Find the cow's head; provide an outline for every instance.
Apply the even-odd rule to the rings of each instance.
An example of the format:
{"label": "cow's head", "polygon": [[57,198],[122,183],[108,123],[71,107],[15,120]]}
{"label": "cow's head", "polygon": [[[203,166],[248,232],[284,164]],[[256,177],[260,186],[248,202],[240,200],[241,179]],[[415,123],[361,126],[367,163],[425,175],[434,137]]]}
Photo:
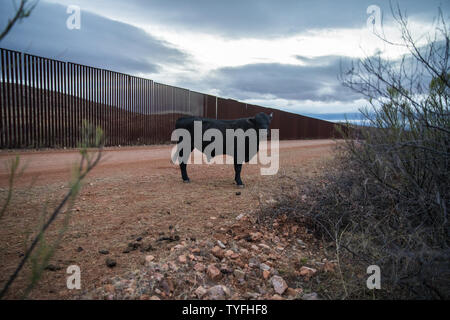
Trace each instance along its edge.
{"label": "cow's head", "polygon": [[259,113],[253,118],[251,120],[254,124],[257,130],[258,129],[269,129],[270,123],[272,119],[273,115],[273,113],[272,112],[269,116],[265,113],[261,112],[262,113]]}

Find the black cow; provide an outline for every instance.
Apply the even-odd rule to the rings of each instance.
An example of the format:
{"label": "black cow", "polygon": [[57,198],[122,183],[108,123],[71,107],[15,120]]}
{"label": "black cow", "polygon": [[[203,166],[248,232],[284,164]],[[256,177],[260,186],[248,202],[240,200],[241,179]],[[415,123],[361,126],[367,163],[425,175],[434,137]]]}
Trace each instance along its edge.
{"label": "black cow", "polygon": [[[194,121],[202,121],[202,137],[206,130],[214,128],[219,130],[222,134],[224,143],[223,148],[223,154],[227,154],[226,142],[226,129],[232,129],[234,130],[241,129],[245,132],[250,129],[254,129],[256,132],[257,141],[256,152],[252,154],[255,148],[249,148],[249,143],[250,139],[246,136],[245,141],[245,159],[241,159],[242,157],[237,157],[237,140],[235,137],[234,146],[234,151],[227,153],[234,158],[235,180],[236,184],[240,187],[244,187],[240,176],[243,162],[248,162],[259,150],[259,129],[264,129],[268,131],[270,123],[272,119],[272,114],[268,115],[264,113],[258,113],[256,116],[248,118],[244,118],[232,120],[220,120],[198,117],[183,117],[178,119],[175,124],[176,129],[185,129],[189,131],[191,138],[191,153],[196,147],[194,144]],[[183,157],[183,151],[179,149],[178,151],[178,159],[180,163],[181,174],[183,181],[187,183],[190,181],[186,171],[187,165],[181,158]],[[212,143],[214,139],[211,141],[203,141],[200,152],[203,152],[208,145]],[[219,155],[214,152],[210,155],[213,157]],[[178,144],[182,141],[182,138],[180,137]],[[188,159],[188,155],[183,159]]]}

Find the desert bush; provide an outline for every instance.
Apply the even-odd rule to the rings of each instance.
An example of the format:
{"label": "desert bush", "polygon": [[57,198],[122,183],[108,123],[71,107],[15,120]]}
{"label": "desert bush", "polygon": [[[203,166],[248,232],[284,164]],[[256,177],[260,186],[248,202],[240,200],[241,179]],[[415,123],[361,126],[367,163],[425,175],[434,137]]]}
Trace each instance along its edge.
{"label": "desert bush", "polygon": [[[450,245],[448,214],[450,194],[449,181],[450,129],[448,104],[450,75],[448,63],[450,41],[446,23],[441,11],[436,22],[435,34],[426,45],[419,47],[408,29],[407,17],[398,9],[393,13],[402,31],[402,45],[409,51],[402,59],[393,61],[382,59],[380,55],[368,57],[357,62],[341,76],[343,84],[367,97],[368,106],[360,110],[369,126],[358,129],[358,135],[347,134],[344,143],[339,146],[332,168],[316,181],[299,181],[299,193],[294,197],[281,196],[278,209],[269,211],[272,215],[282,212],[299,222],[306,224],[320,237],[333,242],[341,276],[341,290],[335,293],[334,298],[369,298],[370,294],[365,286],[367,275],[361,279],[354,276],[356,271],[361,275],[369,265],[377,265],[381,268],[382,288],[374,296],[385,298],[450,298]],[[305,197],[311,201],[300,201]]]}
{"label": "desert bush", "polygon": [[370,200],[382,197],[378,203],[379,209],[374,212],[373,226],[369,231],[377,241],[373,246],[383,249],[382,262],[392,284],[405,284],[418,297],[449,297],[449,234],[448,211],[450,195],[449,190],[450,125],[449,118],[450,71],[448,63],[450,40],[446,21],[441,11],[436,21],[434,34],[428,37],[427,45],[419,46],[409,30],[407,18],[398,7],[393,14],[399,25],[402,33],[402,43],[396,44],[405,47],[408,53],[398,61],[386,61],[379,57],[370,57],[358,62],[357,67],[342,78],[344,84],[367,97],[370,105],[361,111],[372,128],[362,131],[363,138],[359,141],[348,135],[346,149],[349,162],[359,170],[367,188],[375,182],[377,194],[371,194]]}

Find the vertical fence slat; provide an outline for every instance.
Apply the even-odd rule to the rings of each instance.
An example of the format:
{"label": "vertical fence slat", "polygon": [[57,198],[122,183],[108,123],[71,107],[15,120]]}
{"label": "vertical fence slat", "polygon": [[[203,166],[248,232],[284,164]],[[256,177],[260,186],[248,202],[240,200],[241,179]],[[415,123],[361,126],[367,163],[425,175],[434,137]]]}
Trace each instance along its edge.
{"label": "vertical fence slat", "polygon": [[[89,68],[89,92],[90,90],[89,97],[89,101],[88,105],[90,110],[89,115],[90,113],[90,125],[93,125],[95,128],[95,109],[94,94],[93,89],[94,91],[94,86],[93,82],[94,76],[94,69],[90,67]],[[91,136],[90,144],[93,145],[95,141],[94,140],[94,135]]]}
{"label": "vertical fence slat", "polygon": [[57,85],[57,89],[58,103],[57,107],[58,112],[58,116],[57,135],[58,147],[61,147],[65,145],[64,140],[65,137],[63,133],[63,122],[64,98],[62,85],[63,83],[62,75],[63,69],[63,63],[58,61]]}
{"label": "vertical fence slat", "polygon": [[15,121],[16,131],[16,147],[21,149],[22,145],[22,140],[23,136],[22,134],[23,112],[22,96],[21,87],[21,62],[20,64],[21,54],[19,53],[15,53],[15,63],[14,61],[15,69],[15,85],[14,89],[16,92],[16,103],[15,107],[16,117]]}
{"label": "vertical fence slat", "polygon": [[106,113],[107,109],[106,100],[106,87],[105,74],[105,70],[101,70],[100,72],[100,76],[102,85],[101,98],[101,102],[102,122],[102,129],[105,136],[107,133],[107,128]]}
{"label": "vertical fence slat", "polygon": [[27,80],[28,84],[27,82],[28,102],[29,127],[28,129],[29,131],[29,143],[28,147],[33,147],[34,145],[34,134],[35,130],[34,129],[35,125],[34,118],[34,110],[35,110],[33,98],[34,91],[34,87],[32,77],[32,67],[31,58],[29,55],[25,55],[26,59],[26,65],[28,70],[27,73],[28,75]]}
{"label": "vertical fence slat", "polygon": [[149,82],[145,79],[143,79],[142,82],[142,86],[144,101],[142,111],[143,134],[143,143],[147,145],[148,144],[147,137],[147,130],[146,117],[148,105],[148,101],[149,97],[148,98],[149,91],[148,93],[147,82]]}
{"label": "vertical fence slat", "polygon": [[[91,80],[92,76],[92,68],[88,67],[86,67],[86,80],[87,78],[86,85],[86,93],[87,93],[86,97],[86,101],[87,123],[92,126],[92,92],[91,88],[92,82]],[[92,142],[91,136],[89,134],[87,143],[90,145]]]}
{"label": "vertical fence slat", "polygon": [[53,115],[51,124],[54,138],[53,139],[54,143],[53,146],[59,146],[58,141],[59,140],[58,129],[59,124],[60,100],[58,88],[58,82],[59,64],[57,61],[53,61],[54,70],[53,71],[53,80],[54,80],[52,92],[53,92],[52,107]]}
{"label": "vertical fence slat", "polygon": [[150,113],[151,93],[150,81],[146,79],[145,79],[144,83],[145,81],[146,100],[145,119],[145,131],[146,143],[148,146],[151,142],[150,141],[150,121],[148,120],[152,119],[149,117]]}
{"label": "vertical fence slat", "polygon": [[112,144],[111,142],[112,132],[112,126],[113,128],[112,119],[111,98],[111,85],[112,81],[111,80],[111,76],[109,71],[105,71],[105,78],[107,82],[106,93],[106,101],[107,119],[108,125],[107,130],[106,143],[108,146]]}
{"label": "vertical fence slat", "polygon": [[24,75],[25,87],[24,89],[26,93],[25,95],[26,105],[27,122],[25,127],[26,133],[26,146],[27,148],[32,146],[32,138],[33,128],[34,124],[32,118],[32,109],[33,111],[31,96],[32,96],[31,69],[31,65],[29,60],[29,56],[25,54],[23,57],[24,61],[23,67],[25,76]]}
{"label": "vertical fence slat", "polygon": [[71,109],[73,95],[71,86],[71,82],[70,80],[72,76],[71,69],[71,65],[70,63],[66,63],[65,68],[64,79],[65,83],[66,103],[66,113],[67,115],[65,123],[66,144],[67,148],[72,146],[71,137],[72,136],[70,131],[72,120],[72,107]]}
{"label": "vertical fence slat", "polygon": [[82,72],[82,89],[83,87],[82,95],[83,113],[81,127],[81,140],[85,143],[87,142],[83,140],[85,139],[84,132],[82,131],[83,125],[85,122],[89,120],[88,113],[88,67],[86,66],[81,66]]}
{"label": "vertical fence slat", "polygon": [[111,145],[112,130],[113,126],[112,122],[112,118],[111,97],[111,83],[112,83],[111,79],[111,75],[109,71],[105,71],[107,82],[106,98],[107,104],[106,102],[107,110],[107,119],[108,123],[107,138],[106,136],[107,141],[107,145]]}
{"label": "vertical fence slat", "polygon": [[76,71],[75,67],[71,62],[69,65],[70,77],[68,77],[68,80],[71,94],[70,99],[70,108],[69,108],[71,116],[70,135],[70,140],[71,144],[70,145],[71,147],[75,147],[75,129],[74,131],[76,120]]}
{"label": "vertical fence slat", "polygon": [[55,81],[54,88],[54,100],[53,104],[54,114],[54,120],[52,124],[53,128],[54,126],[55,144],[58,148],[60,145],[59,129],[60,121],[61,104],[60,100],[61,98],[59,90],[59,86],[60,82],[59,78],[60,66],[59,61],[55,61],[55,68],[54,77]]}
{"label": "vertical fence slat", "polygon": [[48,118],[47,125],[49,134],[48,139],[49,143],[49,147],[53,147],[54,145],[53,122],[53,107],[54,103],[53,92],[53,86],[54,70],[53,72],[54,67],[54,63],[52,60],[48,60],[48,65],[49,69],[48,76],[48,85],[47,92],[48,96],[47,100],[48,106]]}
{"label": "vertical fence slat", "polygon": [[[94,69],[90,67],[89,68],[89,101],[88,105],[90,110],[89,111],[89,121],[91,125],[95,126],[95,117],[94,98],[94,94],[93,90],[94,86],[93,85],[94,73]],[[94,142],[93,139],[94,139],[93,135],[92,134],[90,141],[91,146]]]}
{"label": "vertical fence slat", "polygon": [[141,83],[142,100],[141,113],[141,128],[142,144],[147,144],[146,139],[146,133],[145,118],[145,114],[147,103],[147,97],[146,84],[146,80],[142,78]]}
{"label": "vertical fence slat", "polygon": [[74,132],[74,146],[76,146],[78,141],[79,141],[80,135],[79,127],[81,122],[82,113],[81,94],[81,67],[78,65],[74,65],[75,75],[76,73],[76,78],[74,84],[76,94],[75,103],[74,108],[75,106],[75,123],[73,128]]}
{"label": "vertical fence slat", "polygon": [[133,75],[132,79],[131,84],[132,82],[131,93],[132,99],[131,103],[128,107],[127,118],[127,143],[128,145],[132,138],[131,129],[131,127],[134,121],[134,112],[136,101],[136,79]]}
{"label": "vertical fence slat", "polygon": [[12,135],[13,147],[16,148],[18,147],[18,139],[17,126],[18,112],[17,114],[18,101],[17,78],[17,72],[16,67],[17,63],[16,58],[16,54],[14,51],[11,56],[12,56],[11,70],[12,90],[13,97],[12,104]]}
{"label": "vertical fence slat", "polygon": [[128,107],[127,120],[128,125],[127,126],[127,145],[131,138],[131,126],[132,124],[134,119],[133,114],[135,106],[136,100],[136,79],[133,75],[133,77],[131,77],[131,103]]}
{"label": "vertical fence slat", "polygon": [[44,64],[43,59],[39,58],[36,58],[37,66],[37,79],[39,88],[38,92],[39,106],[38,110],[39,110],[38,114],[39,120],[38,128],[39,138],[39,147],[43,147],[44,135],[44,87],[43,89],[44,83]]}
{"label": "vertical fence slat", "polygon": [[151,144],[155,144],[154,141],[155,134],[154,127],[154,81],[149,81],[150,100],[149,119],[149,128],[151,133],[150,142]]}
{"label": "vertical fence slat", "polygon": [[125,130],[125,133],[123,141],[123,145],[128,145],[129,137],[129,127],[128,129],[129,121],[129,114],[127,108],[130,107],[126,105],[126,78],[123,74],[119,73],[118,75],[119,81],[119,86],[120,88],[119,93],[118,106],[122,113],[120,119],[121,117],[122,126]]}
{"label": "vertical fence slat", "polygon": [[144,99],[143,86],[143,82],[142,78],[138,78],[138,82],[139,92],[138,90],[139,101],[137,114],[138,118],[137,119],[138,123],[138,127],[139,129],[137,133],[138,135],[138,139],[137,143],[141,145],[143,144],[144,136],[143,132],[144,128],[143,123],[143,109]]}
{"label": "vertical fence slat", "polygon": [[33,146],[38,149],[38,127],[39,123],[38,118],[38,99],[37,92],[38,94],[37,81],[37,67],[36,58],[33,56],[29,56],[31,67],[31,77],[32,81],[31,88],[33,95],[32,93],[32,98],[33,120]]}
{"label": "vertical fence slat", "polygon": [[95,80],[94,85],[95,89],[94,94],[95,92],[95,106],[96,114],[95,116],[96,126],[102,127],[101,124],[101,112],[100,114],[101,108],[100,100],[99,98],[101,94],[101,86],[99,74],[99,69],[95,68]]}
{"label": "vertical fence slat", "polygon": [[[82,66],[83,72],[83,89],[84,87],[83,96],[83,103],[84,107],[83,112],[84,112],[83,119],[82,119],[84,123],[89,122],[89,80],[89,76],[88,71],[89,73],[89,68],[86,66]],[[82,135],[82,140],[86,137]],[[82,124],[81,123],[83,129],[83,122]],[[85,143],[89,141],[84,141]],[[84,133],[83,131],[82,134]]]}
{"label": "vertical fence slat", "polygon": [[[93,83],[94,93],[94,117],[95,127],[101,126],[100,125],[100,121],[99,104],[99,100],[98,98],[101,88],[99,84],[98,73],[98,69],[94,67],[94,79]],[[94,138],[95,139],[95,135]],[[95,144],[95,140],[94,141]]]}
{"label": "vertical fence slat", "polygon": [[111,99],[111,122],[113,126],[112,125],[111,132],[111,144],[114,145],[118,145],[119,143],[116,133],[118,124],[117,122],[117,118],[116,97],[116,93],[117,89],[116,76],[114,72],[110,72],[111,82],[111,93],[110,91]]}
{"label": "vertical fence slat", "polygon": [[44,141],[46,142],[46,147],[50,147],[51,142],[50,129],[50,125],[49,127],[50,121],[50,77],[51,79],[50,70],[50,61],[46,59],[44,60],[45,64],[45,69],[44,76],[46,80],[45,81],[45,88],[44,92],[45,98],[45,135]]}
{"label": "vertical fence slat", "polygon": [[7,116],[6,112],[7,104],[9,100],[6,93],[6,89],[7,83],[6,74],[5,70],[6,64],[4,60],[6,52],[4,48],[0,50],[1,65],[2,85],[1,83],[2,97],[2,102],[0,110],[0,147],[2,148],[7,148],[6,141],[5,137],[6,125]]}
{"label": "vertical fence slat", "polygon": [[139,78],[140,86],[140,100],[139,117],[140,139],[139,144],[143,144],[145,143],[144,126],[144,115],[145,97],[145,93],[143,89],[144,81],[142,78]]}
{"label": "vertical fence slat", "polygon": [[74,147],[74,142],[75,134],[74,130],[75,122],[75,87],[74,82],[75,84],[75,72],[74,67],[72,63],[68,63],[68,75],[67,79],[68,91],[70,93],[69,100],[69,105],[68,107],[70,120],[69,121],[69,126],[68,130],[70,147]]}
{"label": "vertical fence slat", "polygon": [[112,127],[111,128],[111,145],[117,145],[117,143],[115,135],[115,130],[117,126],[116,117],[116,111],[113,106],[114,106],[114,91],[116,87],[114,79],[115,80],[113,72],[109,72],[110,82],[111,86],[110,87],[110,114]]}
{"label": "vertical fence slat", "polygon": [[144,140],[146,145],[150,145],[149,136],[149,117],[148,117],[150,106],[150,92],[148,84],[149,84],[149,80],[145,79],[144,80],[145,102],[144,113]]}
{"label": "vertical fence slat", "polygon": [[77,126],[78,136],[78,142],[81,142],[82,136],[82,132],[81,130],[82,124],[85,118],[85,82],[86,84],[85,75],[85,71],[83,66],[82,65],[78,65],[79,71],[79,75],[78,84],[80,88],[80,94],[79,98],[80,110],[78,122]]}
{"label": "vertical fence slat", "polygon": [[63,101],[62,132],[63,136],[64,134],[63,141],[63,146],[66,147],[69,145],[68,133],[67,131],[69,120],[69,116],[70,116],[68,111],[69,97],[67,85],[67,70],[68,66],[67,63],[63,63],[62,66],[62,87]]}
{"label": "vertical fence slat", "polygon": [[126,134],[127,144],[130,139],[130,122],[132,122],[132,109],[134,108],[135,98],[135,78],[133,76],[129,77],[130,81],[131,81],[131,85],[129,88],[129,94],[131,98],[127,107],[127,116],[126,120],[127,124],[126,129]]}
{"label": "vertical fence slat", "polygon": [[62,69],[62,63],[59,61],[57,61],[57,71],[56,78],[57,82],[56,83],[56,94],[58,103],[57,103],[56,107],[57,115],[56,136],[57,146],[60,147],[64,145],[63,138],[64,140],[64,136],[62,133],[62,129],[61,131],[62,125],[63,104],[62,85],[61,87],[62,81],[61,77]]}
{"label": "vertical fence slat", "polygon": [[17,116],[16,112],[17,108],[17,99],[16,78],[15,67],[16,63],[15,58],[16,55],[14,51],[10,55],[11,80],[11,92],[12,96],[11,100],[12,100],[10,116],[11,114],[11,145],[13,148],[17,147],[17,135],[16,131],[17,125],[16,127]]}
{"label": "vertical fence slat", "polygon": [[8,148],[13,148],[13,136],[12,132],[13,128],[12,124],[13,118],[13,113],[12,113],[14,101],[13,91],[12,72],[11,52],[6,52],[5,58],[6,64],[6,70],[7,84],[8,82],[7,89],[7,94],[8,104],[6,108],[7,114],[7,142]]}
{"label": "vertical fence slat", "polygon": [[113,135],[114,139],[113,145],[120,145],[122,142],[119,138],[117,134],[118,133],[120,124],[118,120],[119,120],[119,110],[117,107],[117,97],[119,89],[118,84],[117,74],[114,72],[112,72],[113,81],[112,100],[113,111],[114,131]]}
{"label": "vertical fence slat", "polygon": [[113,137],[114,135],[114,145],[119,145],[123,143],[119,138],[117,132],[118,134],[120,124],[119,123],[119,108],[117,108],[118,102],[117,104],[119,88],[118,83],[118,78],[116,73],[112,72],[114,87],[113,92],[112,90],[113,101],[113,105],[112,103],[114,114],[114,124],[115,124]]}
{"label": "vertical fence slat", "polygon": [[28,140],[27,142],[26,130],[27,120],[25,104],[24,95],[24,78],[23,65],[22,61],[23,57],[22,53],[18,53],[17,57],[18,57],[19,80],[20,98],[20,105],[21,115],[19,119],[20,125],[19,130],[19,134],[21,135],[19,147],[24,148],[27,144]]}
{"label": "vertical fence slat", "polygon": [[152,82],[151,80],[147,80],[147,89],[149,97],[148,101],[147,114],[146,120],[147,132],[147,143],[149,144],[153,144],[152,137],[153,137],[152,128],[152,101],[153,97],[152,88]]}
{"label": "vertical fence slat", "polygon": [[58,146],[58,125],[59,109],[59,105],[58,82],[58,63],[57,61],[53,61],[53,70],[52,97],[52,120],[50,124],[52,128],[53,138],[53,147]]}
{"label": "vertical fence slat", "polygon": [[43,62],[41,58],[36,58],[36,78],[38,85],[38,90],[37,94],[39,107],[38,105],[38,135],[37,139],[38,141],[37,143],[40,148],[42,146],[43,136],[43,90],[42,85],[43,87]]}
{"label": "vertical fence slat", "polygon": [[63,146],[66,147],[69,145],[67,129],[69,120],[68,106],[68,102],[69,96],[68,97],[67,78],[67,63],[64,62],[62,65],[62,71],[61,75],[62,83],[61,89],[63,98],[63,107],[62,122],[61,126],[63,137]]}
{"label": "vertical fence slat", "polygon": [[54,147],[55,145],[54,123],[55,105],[54,86],[55,68],[55,64],[53,60],[49,60],[50,70],[49,76],[50,78],[49,85],[50,83],[49,90],[49,119],[48,124],[50,135],[50,147]]}
{"label": "vertical fence slat", "polygon": [[133,104],[133,95],[134,91],[133,82],[134,78],[132,76],[128,76],[126,77],[127,89],[127,97],[128,97],[125,109],[126,122],[125,127],[125,135],[127,143],[128,143],[130,137],[129,136],[129,127],[131,108]]}
{"label": "vertical fence slat", "polygon": [[[135,95],[136,99],[133,116],[134,120],[133,122],[136,129],[139,129],[139,122],[138,118],[139,114],[140,94],[139,85],[139,78],[135,78]],[[139,130],[134,130],[134,132],[132,138],[134,140],[138,143],[139,141]]]}
{"label": "vertical fence slat", "polygon": [[129,123],[128,130],[128,140],[129,142],[133,138],[131,130],[131,126],[136,124],[135,123],[135,114],[137,103],[137,81],[136,77],[132,76],[132,97],[133,97],[132,101],[132,105],[130,106],[128,122]]}
{"label": "vertical fence slat", "polygon": [[74,77],[73,83],[74,97],[73,102],[73,106],[74,120],[72,129],[73,131],[73,135],[72,139],[73,147],[75,147],[78,136],[77,125],[78,125],[80,108],[79,103],[79,73],[78,66],[76,65],[72,65],[75,78]]}

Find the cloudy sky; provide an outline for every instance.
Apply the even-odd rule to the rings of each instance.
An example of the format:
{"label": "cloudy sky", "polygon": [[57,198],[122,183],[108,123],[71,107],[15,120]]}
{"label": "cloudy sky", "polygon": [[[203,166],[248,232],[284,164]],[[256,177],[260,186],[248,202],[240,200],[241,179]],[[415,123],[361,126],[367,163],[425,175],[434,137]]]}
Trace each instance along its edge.
{"label": "cloudy sky", "polygon": [[[141,76],[163,83],[187,88],[193,90],[302,114],[352,113],[365,104],[361,97],[341,86],[337,78],[340,68],[353,59],[357,59],[381,50],[385,58],[398,59],[404,52],[397,48],[386,47],[373,33],[373,28],[381,28],[389,39],[398,40],[400,35],[391,15],[389,1],[357,0],[352,1],[294,0],[112,0],[40,0],[31,16],[16,26],[0,43],[0,47]],[[411,30],[419,36],[431,30],[433,19],[437,14],[437,9],[440,5],[447,20],[450,9],[450,1],[418,1],[404,0],[397,3],[408,13]],[[15,0],[0,0],[0,28],[4,27],[13,13]],[[80,6],[80,29],[68,29],[66,23],[71,14],[66,11],[70,5]],[[371,16],[375,18],[375,25],[366,23]],[[381,16],[372,10],[373,6],[380,8]]]}

